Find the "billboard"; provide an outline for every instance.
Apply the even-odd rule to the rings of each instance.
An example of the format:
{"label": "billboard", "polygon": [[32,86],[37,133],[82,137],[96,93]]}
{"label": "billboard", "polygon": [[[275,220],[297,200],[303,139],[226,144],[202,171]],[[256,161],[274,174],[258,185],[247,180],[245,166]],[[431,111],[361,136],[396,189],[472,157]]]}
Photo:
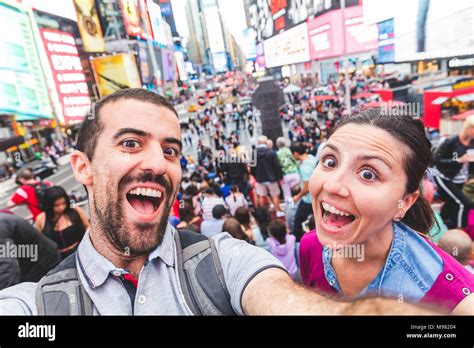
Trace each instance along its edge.
{"label": "billboard", "polygon": [[257,56],[256,41],[256,33],[254,29],[252,28],[248,28],[244,30],[243,35],[244,40],[243,47],[242,47],[247,60],[256,60]]}
{"label": "billboard", "polygon": [[183,53],[180,51],[175,51],[175,55],[176,63],[178,69],[179,79],[184,82],[185,81],[188,79],[186,67]]}
{"label": "billboard", "polygon": [[378,48],[377,63],[390,63],[394,62],[395,57],[394,52],[394,22],[393,18],[378,23]]}
{"label": "billboard", "polygon": [[[312,19],[325,13],[336,9],[340,9],[340,0],[273,0],[269,1],[261,0],[248,0],[247,13],[250,25],[256,32],[257,38],[257,42],[270,38],[284,31],[292,28],[308,20]],[[346,7],[350,7],[359,5],[360,0],[346,0]]]}
{"label": "billboard", "polygon": [[429,1],[423,0],[401,0],[393,16],[395,21],[394,25],[395,41],[395,61],[400,62],[467,55],[474,54],[474,3],[470,0],[459,0],[453,1],[433,0]]}
{"label": "billboard", "polygon": [[220,19],[219,10],[217,6],[213,6],[204,8],[204,14],[210,49],[211,53],[225,52],[224,36],[222,28]]}
{"label": "billboard", "polygon": [[148,1],[148,10],[152,29],[154,38],[155,42],[156,41],[161,45],[166,46],[168,42],[167,41],[166,32],[164,26],[164,22],[161,11],[160,6],[156,4],[152,1]]}
{"label": "billboard", "polygon": [[85,52],[105,52],[105,43],[96,8],[93,0],[74,0],[74,5],[76,12],[78,25]]}
{"label": "billboard", "polygon": [[91,60],[98,89],[101,97],[108,95],[118,90],[126,88],[138,88],[142,87],[138,70],[134,55],[127,53],[120,53],[122,54],[92,58]]}
{"label": "billboard", "polygon": [[33,14],[24,7],[16,4],[8,4],[2,1],[0,5],[0,52],[3,52],[0,56],[0,114],[15,114],[18,121],[33,120],[39,118],[52,118],[52,109],[49,98],[47,85],[44,76],[36,44],[37,40],[37,33],[32,25]]}
{"label": "billboard", "polygon": [[265,57],[266,67],[268,68],[297,63],[308,61],[310,60],[310,53],[308,41],[308,35],[307,24],[303,23],[270,39],[265,40],[263,44]]}
{"label": "billboard", "polygon": [[344,31],[346,38],[346,53],[351,54],[369,51],[378,49],[378,30],[376,24],[365,25],[363,19],[363,9],[361,5],[344,9],[344,19],[342,10],[334,10],[317,17],[312,20],[308,21],[308,30],[310,53],[311,59],[321,59],[338,56],[344,54]]}
{"label": "billboard", "polygon": [[138,6],[136,0],[120,0],[122,11],[124,22],[128,36],[138,36],[143,37],[143,30],[141,26],[141,17]]}
{"label": "billboard", "polygon": [[162,49],[162,61],[163,77],[164,81],[169,82],[174,80],[175,78],[175,63],[174,58],[173,51],[165,49]]}
{"label": "billboard", "polygon": [[40,31],[49,65],[53,76],[54,84],[59,101],[60,108],[57,112],[59,121],[62,125],[67,125],[81,121],[90,109],[91,101],[86,79],[76,45],[74,36],[68,33],[56,30],[46,29],[41,28]]}

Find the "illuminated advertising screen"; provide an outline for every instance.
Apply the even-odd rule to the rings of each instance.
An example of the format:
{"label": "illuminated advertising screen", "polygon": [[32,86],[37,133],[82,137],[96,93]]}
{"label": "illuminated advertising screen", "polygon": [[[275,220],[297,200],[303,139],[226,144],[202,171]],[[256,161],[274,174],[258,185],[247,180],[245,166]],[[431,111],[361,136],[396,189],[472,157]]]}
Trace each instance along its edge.
{"label": "illuminated advertising screen", "polygon": [[247,60],[254,60],[257,58],[256,41],[256,34],[254,29],[252,28],[248,28],[244,30],[243,37],[244,38],[243,49]]}
{"label": "illuminated advertising screen", "polygon": [[225,52],[225,48],[223,32],[220,19],[218,7],[216,6],[204,8],[204,12],[209,42],[209,45],[211,53]]}
{"label": "illuminated advertising screen", "polygon": [[128,88],[140,88],[142,86],[135,58],[133,54],[125,53],[120,54],[93,58],[91,61],[93,67],[94,73],[100,96],[102,97],[110,94],[118,90]]}
{"label": "illuminated advertising screen", "polygon": [[304,23],[280,34],[264,41],[264,47],[265,61],[268,68],[297,63],[308,61],[310,60],[310,53],[308,41],[307,23]]}
{"label": "illuminated advertising screen", "polygon": [[394,62],[395,57],[394,52],[394,19],[390,19],[385,21],[378,23],[378,48],[377,63],[389,63]]}
{"label": "illuminated advertising screen", "polygon": [[182,82],[187,81],[188,77],[183,53],[180,51],[176,51],[175,53],[176,63],[178,70],[179,77]]}
{"label": "illuminated advertising screen", "polygon": [[164,26],[164,22],[161,11],[160,6],[156,4],[152,1],[148,1],[148,10],[150,18],[154,39],[156,41],[161,45],[167,46],[167,41],[166,32]]}
{"label": "illuminated advertising screen", "polygon": [[165,49],[163,49],[162,52],[162,61],[163,77],[164,81],[169,82],[174,80],[175,78],[175,63],[174,58],[173,51]]}
{"label": "illuminated advertising screen", "polygon": [[52,109],[49,99],[48,90],[36,45],[37,39],[32,24],[32,13],[21,6],[0,2],[0,113],[7,114],[16,114],[16,121],[31,120],[39,118],[52,118]]}
{"label": "illuminated advertising screen", "polygon": [[83,42],[84,50],[88,52],[105,52],[105,42],[103,36],[97,11],[93,0],[74,0],[74,6],[76,11],[79,30]]}
{"label": "illuminated advertising screen", "polygon": [[67,125],[81,121],[90,109],[91,101],[87,84],[75,42],[74,36],[68,33],[55,30],[45,29],[40,29],[41,35],[52,73],[56,91],[59,99],[60,110],[58,110],[58,117],[61,124]]}

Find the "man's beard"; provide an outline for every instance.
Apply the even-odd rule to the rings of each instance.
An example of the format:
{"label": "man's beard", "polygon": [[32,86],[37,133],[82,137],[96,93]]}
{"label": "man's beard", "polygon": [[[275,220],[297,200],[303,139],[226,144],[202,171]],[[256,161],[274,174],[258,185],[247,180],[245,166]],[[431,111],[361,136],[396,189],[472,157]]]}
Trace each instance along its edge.
{"label": "man's beard", "polygon": [[[142,255],[150,252],[160,245],[165,234],[172,205],[177,194],[176,190],[172,190],[172,185],[162,176],[155,176],[150,173],[142,173],[136,177],[126,176],[119,182],[118,190],[114,189],[113,183],[107,184],[104,191],[102,191],[101,203],[97,203],[98,192],[94,192],[93,206],[96,218],[95,222],[98,228],[104,233],[106,237],[115,249],[129,256]],[[125,194],[123,194],[124,187],[132,182],[143,183],[147,182],[160,184],[165,190],[166,200],[160,204],[164,205],[159,221],[155,223],[139,223],[132,226],[128,226],[123,215],[123,206]],[[118,194],[115,200],[110,195],[111,192],[117,192]],[[106,200],[104,192],[108,192]]]}

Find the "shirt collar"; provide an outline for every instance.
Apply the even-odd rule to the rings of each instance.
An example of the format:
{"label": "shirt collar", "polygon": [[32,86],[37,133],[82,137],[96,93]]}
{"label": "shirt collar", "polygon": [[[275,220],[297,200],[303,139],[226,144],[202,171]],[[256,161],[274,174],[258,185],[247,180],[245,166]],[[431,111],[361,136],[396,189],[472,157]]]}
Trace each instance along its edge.
{"label": "shirt collar", "polygon": [[[88,229],[85,234],[78,248],[77,255],[77,261],[82,273],[92,289],[101,286],[107,279],[111,273],[115,275],[114,273],[120,274],[129,273],[125,270],[117,267],[95,249],[90,239],[90,233]],[[168,224],[162,243],[153,250],[149,255],[147,262],[147,264],[157,258],[160,258],[167,266],[173,266],[175,253],[174,237],[175,229],[169,224]]]}

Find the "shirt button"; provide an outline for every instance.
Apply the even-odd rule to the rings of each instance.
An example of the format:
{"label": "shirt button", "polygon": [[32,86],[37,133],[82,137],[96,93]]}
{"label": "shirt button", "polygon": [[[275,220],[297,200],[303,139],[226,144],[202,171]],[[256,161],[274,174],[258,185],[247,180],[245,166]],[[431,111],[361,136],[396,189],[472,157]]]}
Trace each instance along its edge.
{"label": "shirt button", "polygon": [[467,295],[466,296],[470,294],[472,292],[467,288],[463,288],[462,290],[463,294]]}
{"label": "shirt button", "polygon": [[453,275],[449,273],[447,273],[445,277],[448,281],[454,280],[453,279]]}
{"label": "shirt button", "polygon": [[116,270],[117,271],[114,271],[112,272],[113,276],[118,277],[122,276],[121,275],[121,272]]}
{"label": "shirt button", "polygon": [[335,284],[334,280],[331,279],[329,282],[330,285],[333,286],[334,286],[334,282]]}
{"label": "shirt button", "polygon": [[138,298],[138,300],[139,304],[143,305],[146,301],[146,297],[144,295],[140,295]]}

